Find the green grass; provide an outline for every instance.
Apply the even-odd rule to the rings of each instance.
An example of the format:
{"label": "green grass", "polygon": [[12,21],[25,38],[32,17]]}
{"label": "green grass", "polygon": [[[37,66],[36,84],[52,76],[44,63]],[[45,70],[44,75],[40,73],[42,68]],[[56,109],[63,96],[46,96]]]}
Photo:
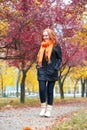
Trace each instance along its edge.
{"label": "green grass", "polygon": [[[36,106],[40,104],[39,99],[40,98],[25,98],[25,103],[23,104],[24,103],[20,103],[20,98],[0,98],[0,108],[2,108],[9,104],[12,106],[29,106],[27,105],[32,106]],[[11,103],[9,103],[10,101]],[[11,102],[11,101],[12,101],[13,102]]]}
{"label": "green grass", "polygon": [[[11,102],[10,105],[15,106],[27,106],[25,105],[32,106],[39,106],[40,105],[40,101],[39,98],[30,98],[26,97],[25,99],[25,103],[23,104],[24,103],[20,103],[20,98],[0,98],[0,108],[1,108],[9,104],[10,101],[13,100],[12,104]],[[73,102],[81,100],[80,101],[82,100],[83,102],[83,98],[69,98],[61,99],[58,97],[54,99],[54,104],[65,103]],[[85,98],[84,97],[84,99],[85,99]]]}
{"label": "green grass", "polygon": [[[36,106],[40,105],[40,101],[39,98],[30,98],[26,97],[25,99],[25,103],[23,104],[24,103],[20,103],[20,98],[0,98],[0,107],[3,107],[9,104],[9,103],[12,99],[13,101],[14,102],[10,103],[12,106],[23,106],[27,105],[32,106]],[[71,98],[61,99],[59,97],[54,99],[54,104],[63,103],[64,102],[75,101]]]}
{"label": "green grass", "polygon": [[73,115],[73,116],[70,120],[60,124],[53,129],[54,130],[87,130],[87,110],[81,110],[79,111]]}

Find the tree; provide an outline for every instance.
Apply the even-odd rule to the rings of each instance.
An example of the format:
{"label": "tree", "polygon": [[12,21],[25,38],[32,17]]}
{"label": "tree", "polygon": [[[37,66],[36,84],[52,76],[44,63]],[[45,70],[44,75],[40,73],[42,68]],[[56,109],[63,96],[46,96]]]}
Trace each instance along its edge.
{"label": "tree", "polygon": [[[39,2],[39,1],[28,0],[22,1],[24,0],[20,0],[16,2],[10,1],[8,2],[11,4],[9,8],[11,9],[10,13],[7,9],[5,12],[5,19],[7,19],[9,27],[7,36],[2,40],[2,45],[3,45],[1,49],[4,48],[5,52],[4,53],[4,57],[1,56],[0,59],[3,59],[1,58],[8,60],[9,65],[13,65],[17,67],[18,67],[19,71],[20,69],[22,74],[21,85],[21,102],[24,103],[25,97],[25,85],[26,75],[32,64],[35,62],[37,53],[41,39],[40,34],[41,36],[41,31],[48,26],[51,27],[53,26],[53,22],[51,17],[50,8],[50,2],[46,0],[47,1],[43,1]],[[3,8],[6,6],[8,7],[7,4],[8,3],[4,1]],[[3,14],[3,11],[2,12]]]}
{"label": "tree", "polygon": [[[59,80],[60,92],[61,98],[64,98],[63,85],[66,78],[70,71],[70,68],[73,66],[77,66],[78,64],[82,64],[84,60],[84,57],[82,57],[82,52],[80,44],[79,45],[80,39],[79,40],[79,41],[75,43],[75,40],[73,44],[73,39],[76,35],[77,32],[82,29],[81,19],[84,11],[85,10],[84,6],[85,8],[86,1],[82,2],[84,1],[77,0],[79,1],[72,1],[72,3],[66,6],[62,4],[62,1],[59,2],[55,1],[57,2],[57,6],[55,7],[54,12],[56,13],[55,17],[56,21],[57,32],[58,30],[59,32],[58,27],[61,27],[61,33],[62,31],[61,35],[62,34],[60,38],[61,41],[60,41],[62,48],[63,60],[61,61],[63,61],[60,69],[59,70],[59,78],[58,82]],[[67,70],[66,73],[62,73],[66,70]],[[76,38],[75,39],[76,41]]]}

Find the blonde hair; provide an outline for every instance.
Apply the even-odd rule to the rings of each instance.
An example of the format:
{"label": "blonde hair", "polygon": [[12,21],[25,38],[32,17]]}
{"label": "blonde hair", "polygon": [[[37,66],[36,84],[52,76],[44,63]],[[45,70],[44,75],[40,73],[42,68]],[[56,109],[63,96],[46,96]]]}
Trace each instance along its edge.
{"label": "blonde hair", "polygon": [[42,42],[43,40],[43,32],[46,32],[44,31],[48,32],[49,38],[50,36],[50,40],[54,41],[52,42],[57,42],[57,37],[54,31],[48,28],[47,28],[43,30],[42,35]]}

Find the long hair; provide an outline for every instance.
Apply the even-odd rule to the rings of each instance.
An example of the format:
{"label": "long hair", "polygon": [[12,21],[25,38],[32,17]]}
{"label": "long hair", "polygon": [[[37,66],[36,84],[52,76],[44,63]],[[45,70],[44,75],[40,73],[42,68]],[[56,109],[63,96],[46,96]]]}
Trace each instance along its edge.
{"label": "long hair", "polygon": [[51,40],[56,43],[57,42],[57,38],[56,33],[52,30],[48,28],[47,28],[43,30],[42,35],[42,42],[43,40],[43,32],[46,32],[44,31],[48,32],[48,33],[50,40]]}

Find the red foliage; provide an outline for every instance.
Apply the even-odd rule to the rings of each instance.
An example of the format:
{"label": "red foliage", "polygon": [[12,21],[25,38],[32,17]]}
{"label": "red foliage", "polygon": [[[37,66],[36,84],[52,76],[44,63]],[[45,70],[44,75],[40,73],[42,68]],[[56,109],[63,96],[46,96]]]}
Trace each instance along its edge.
{"label": "red foliage", "polygon": [[56,4],[57,2],[57,6],[55,6],[54,11],[53,9],[55,16],[55,22],[60,25],[62,26],[63,37],[72,37],[79,29],[80,31],[81,26],[81,22],[79,16],[81,16],[83,12],[85,9],[85,4],[86,0],[84,1],[78,0],[74,1],[73,0],[71,4],[67,4],[66,6],[63,4],[61,0],[59,1],[61,2],[57,1]]}
{"label": "red foliage", "polygon": [[[35,1],[31,0],[20,0],[14,4],[13,5],[14,9],[19,12],[17,13],[13,13],[15,12],[14,10],[10,16],[10,14],[6,13],[6,17],[7,15],[8,14],[8,17],[5,18],[7,18],[9,23],[8,36],[3,39],[2,43],[4,43],[3,47],[7,49],[5,57],[6,59],[10,59],[11,61],[11,62],[8,60],[9,63],[14,65],[17,66],[21,63],[26,66],[27,62],[34,62],[38,51],[41,39],[40,36],[43,29],[47,27],[51,27],[53,26],[53,22],[51,16],[50,9],[50,5],[48,0],[44,1],[40,1],[40,4],[36,4]],[[41,5],[42,4],[44,5]],[[16,60],[13,60],[14,59]]]}
{"label": "red foliage", "polygon": [[[4,18],[8,20],[9,24],[9,28],[7,37],[3,39],[2,43],[5,49],[6,48],[7,49],[5,57],[7,59],[12,59],[10,63],[11,63],[16,66],[19,66],[22,62],[25,67],[28,61],[32,62],[34,61],[38,51],[41,39],[40,35],[41,35],[42,30],[47,27],[53,28],[55,24],[57,25],[61,25],[62,29],[62,33],[63,37],[60,37],[60,42],[62,46],[63,52],[63,59],[67,59],[68,55],[66,55],[68,53],[70,53],[70,51],[73,53],[71,49],[70,50],[65,47],[63,48],[64,45],[62,45],[63,41],[62,40],[66,37],[71,37],[76,33],[77,29],[78,31],[81,27],[80,21],[77,16],[83,14],[85,1],[79,0],[73,0],[71,4],[65,5],[63,4],[62,0],[56,1],[56,4],[52,4],[55,3],[55,2],[47,0],[38,0],[38,4],[37,2],[36,4],[34,0],[22,0],[16,1],[13,3],[9,0],[11,2],[14,9],[13,11],[9,13],[6,9],[5,13]],[[66,43],[69,49],[71,45],[68,45],[65,40],[65,45]],[[13,13],[15,12],[15,9],[17,13]],[[66,54],[64,52],[64,51],[67,52]]]}
{"label": "red foliage", "polygon": [[[36,57],[39,47],[41,40],[41,33],[44,28],[48,27],[52,28],[56,25],[60,25],[62,29],[61,28],[62,34],[62,38],[60,35],[59,38],[59,43],[60,43],[62,47],[63,59],[63,63],[67,63],[67,65],[73,63],[71,59],[74,59],[74,53],[78,60],[81,53],[79,50],[79,48],[77,45],[73,45],[65,40],[64,39],[68,37],[71,37],[75,35],[77,31],[81,29],[81,25],[80,20],[78,16],[82,14],[84,10],[84,7],[86,0],[73,0],[71,4],[64,5],[62,1],[63,0],[56,1],[56,4],[53,4],[53,1],[45,0],[38,0],[38,4],[37,2],[36,4],[34,0],[20,0],[14,2],[13,5],[14,10],[10,13],[7,11],[5,11],[5,14],[3,18],[7,19],[9,23],[9,28],[7,37],[4,38],[2,42],[2,44],[6,50],[5,59],[13,59],[9,61],[11,61],[12,62],[7,61],[11,64],[18,67],[20,66],[20,63],[22,63],[22,67],[26,67],[25,68],[30,66],[31,65],[26,63],[28,62],[31,63],[35,61]],[[15,12],[15,9],[17,13],[13,13]],[[77,49],[77,54],[76,52]]]}

